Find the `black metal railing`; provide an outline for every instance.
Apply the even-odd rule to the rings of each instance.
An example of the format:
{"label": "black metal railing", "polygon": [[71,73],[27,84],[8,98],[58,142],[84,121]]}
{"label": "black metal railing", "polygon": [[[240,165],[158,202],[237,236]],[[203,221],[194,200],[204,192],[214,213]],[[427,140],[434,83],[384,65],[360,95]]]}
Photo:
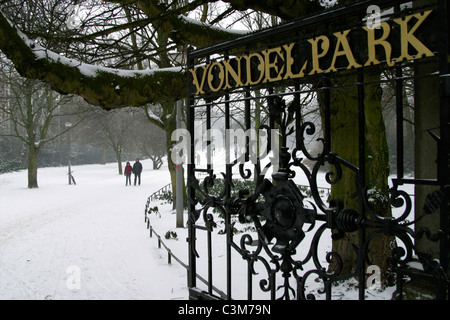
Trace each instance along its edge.
{"label": "black metal railing", "polygon": [[[155,229],[151,224],[150,219],[146,213],[146,219],[145,219],[150,238],[152,238],[154,234],[157,238],[158,248],[166,250],[167,254],[167,264],[172,265],[172,259],[176,261],[180,265],[186,269],[188,275],[189,273],[189,268],[188,264],[183,261],[177,256],[173,252],[169,245],[168,245],[163,241],[161,236]],[[223,299],[226,299],[226,294],[215,286],[213,286],[212,289],[214,293]],[[204,284],[208,284],[208,282],[205,278],[198,274],[196,274],[196,278]],[[189,278],[187,275],[187,279]]]}
{"label": "black metal railing", "polygon": [[160,215],[159,210],[152,210],[155,208],[150,207],[151,203],[155,202],[155,200],[159,199],[162,194],[167,193],[167,192],[172,190],[172,185],[173,184],[169,183],[153,193],[148,197],[145,206],[144,214],[145,220],[146,223],[148,218],[148,216],[147,215],[153,212],[156,214]]}

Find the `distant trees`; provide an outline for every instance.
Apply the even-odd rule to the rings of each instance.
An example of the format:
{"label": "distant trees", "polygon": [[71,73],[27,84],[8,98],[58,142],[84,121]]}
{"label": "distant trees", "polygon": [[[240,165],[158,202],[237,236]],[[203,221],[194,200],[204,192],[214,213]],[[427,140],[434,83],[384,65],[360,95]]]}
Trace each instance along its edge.
{"label": "distant trees", "polygon": [[62,96],[51,90],[49,85],[33,80],[22,78],[15,73],[11,67],[3,63],[0,75],[0,84],[3,90],[1,94],[3,103],[0,104],[0,110],[2,114],[2,127],[0,133],[0,138],[15,138],[9,141],[13,143],[18,140],[22,142],[27,154],[28,184],[29,188],[38,188],[37,171],[38,155],[46,144],[56,139],[68,131],[69,127],[64,126],[64,119],[70,115],[75,127],[82,119],[82,113],[79,109],[75,111],[70,106],[60,107],[64,104],[69,104],[71,96]]}
{"label": "distant trees", "polygon": [[97,138],[100,138],[114,151],[118,166],[118,173],[122,175],[122,154],[131,138],[129,134],[133,125],[132,120],[132,116],[130,116],[129,112],[118,112],[121,110],[111,111],[109,112],[101,110],[96,110],[90,120],[90,123],[97,129],[98,133]]}
{"label": "distant trees", "polygon": [[122,165],[124,161],[134,160],[136,157],[141,158],[150,158],[153,162],[153,169],[159,169],[163,162],[163,158],[166,154],[165,143],[165,135],[163,131],[154,125],[148,122],[145,115],[145,111],[140,108],[125,108],[108,111],[97,109],[92,111],[84,126],[88,127],[85,136],[85,140],[95,144],[110,148],[114,153],[118,166],[118,173],[123,174]]}
{"label": "distant trees", "polygon": [[[152,125],[148,125],[148,123],[141,123],[137,126],[134,127],[139,130],[138,135],[133,141],[133,146],[135,150],[139,150],[141,157],[145,158],[149,158],[152,162],[152,168],[155,170],[160,169],[163,163],[163,158],[167,155],[166,144],[166,135],[164,131],[160,128],[156,126]],[[144,118],[140,118],[141,120]]]}
{"label": "distant trees", "polygon": [[[5,59],[0,59],[0,144],[2,148],[0,155],[2,170],[12,170],[24,167],[28,169],[28,188],[38,188],[38,178],[37,174],[39,159],[42,154],[48,155],[45,160],[40,162],[44,165],[56,165],[67,164],[68,157],[79,158],[78,163],[99,163],[106,160],[107,150],[112,150],[118,165],[119,174],[122,174],[122,157],[127,156],[130,160],[136,157],[149,158],[154,162],[153,169],[161,168],[163,158],[166,154],[165,146],[165,135],[162,130],[148,122],[143,109],[131,108],[108,111],[94,108],[78,97],[70,95],[63,96],[52,90],[49,85],[35,80],[23,78],[17,74],[10,64]],[[68,150],[68,130],[74,131],[71,135],[71,150]]]}

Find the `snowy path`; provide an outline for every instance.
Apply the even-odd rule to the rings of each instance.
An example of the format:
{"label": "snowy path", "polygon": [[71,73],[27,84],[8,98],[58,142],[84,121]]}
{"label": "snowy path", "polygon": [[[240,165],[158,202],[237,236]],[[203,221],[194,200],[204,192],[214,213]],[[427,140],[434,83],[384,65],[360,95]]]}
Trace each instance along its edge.
{"label": "snowy path", "polygon": [[125,186],[125,177],[117,175],[117,164],[80,166],[74,168],[77,186],[67,185],[67,168],[47,168],[38,170],[39,189],[27,189],[26,171],[0,175],[0,299],[187,299],[186,272],[179,264],[168,265],[161,257],[154,238],[150,240],[144,222],[143,212],[147,196],[169,182],[168,170],[151,171],[151,163],[145,161],[142,186]]}

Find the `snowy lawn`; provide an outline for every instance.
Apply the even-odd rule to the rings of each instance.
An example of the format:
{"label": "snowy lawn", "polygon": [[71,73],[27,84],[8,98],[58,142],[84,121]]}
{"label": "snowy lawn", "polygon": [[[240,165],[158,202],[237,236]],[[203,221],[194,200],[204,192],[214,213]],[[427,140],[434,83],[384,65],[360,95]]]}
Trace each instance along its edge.
{"label": "snowy lawn", "polygon": [[160,253],[155,240],[150,240],[144,223],[144,206],[149,195],[170,181],[167,169],[152,171],[150,162],[143,161],[144,169],[141,186],[125,186],[125,177],[118,175],[117,164],[73,166],[77,185],[67,185],[67,167],[53,168],[43,168],[38,170],[39,189],[27,189],[27,171],[0,175],[0,299],[188,299],[186,270],[177,264],[168,266],[165,260],[159,259]]}

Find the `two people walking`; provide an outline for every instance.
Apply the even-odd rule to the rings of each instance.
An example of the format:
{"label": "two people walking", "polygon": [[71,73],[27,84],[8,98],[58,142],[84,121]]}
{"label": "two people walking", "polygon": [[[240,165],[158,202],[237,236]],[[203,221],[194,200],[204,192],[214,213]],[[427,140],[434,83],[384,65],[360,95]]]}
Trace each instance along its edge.
{"label": "two people walking", "polygon": [[137,181],[140,186],[141,182],[141,175],[143,167],[141,162],[140,162],[138,158],[137,158],[135,163],[131,166],[130,162],[127,162],[125,169],[126,183],[126,185],[130,184],[131,186],[131,173],[135,174],[134,175],[134,185],[136,185]]}

